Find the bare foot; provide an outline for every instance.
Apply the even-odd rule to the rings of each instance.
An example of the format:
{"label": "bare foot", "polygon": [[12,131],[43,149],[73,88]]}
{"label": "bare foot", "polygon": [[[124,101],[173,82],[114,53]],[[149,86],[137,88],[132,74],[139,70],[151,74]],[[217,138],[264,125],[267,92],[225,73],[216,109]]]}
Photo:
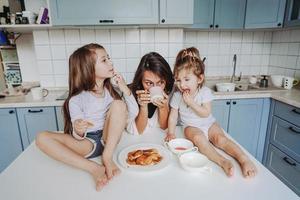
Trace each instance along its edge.
{"label": "bare foot", "polygon": [[99,166],[93,173],[92,171],[92,175],[96,183],[96,190],[99,191],[108,183],[108,181],[107,177],[105,173],[105,167],[103,166]]}
{"label": "bare foot", "polygon": [[225,160],[221,162],[221,166],[225,172],[228,177],[229,177],[233,176],[234,172],[233,164],[232,164],[230,160],[225,159]]}
{"label": "bare foot", "polygon": [[240,164],[242,171],[243,174],[245,178],[248,178],[253,177],[257,174],[257,170],[255,165],[254,164],[250,159],[246,159],[246,160],[240,163]]}
{"label": "bare foot", "polygon": [[107,159],[109,160],[103,159],[103,163],[105,167],[106,174],[109,181],[113,176],[114,176],[118,175],[121,172],[117,165],[116,165],[112,159]]}

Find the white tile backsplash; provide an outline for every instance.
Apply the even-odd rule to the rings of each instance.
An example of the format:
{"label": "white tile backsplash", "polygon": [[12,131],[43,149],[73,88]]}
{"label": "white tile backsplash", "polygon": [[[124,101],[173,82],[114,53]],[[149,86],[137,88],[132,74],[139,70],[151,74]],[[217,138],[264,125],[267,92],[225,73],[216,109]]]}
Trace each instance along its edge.
{"label": "white tile backsplash", "polygon": [[65,42],[64,31],[62,30],[49,30],[50,45],[51,44],[65,44]]}
{"label": "white tile backsplash", "polygon": [[80,44],[80,37],[79,30],[75,29],[68,29],[64,31],[65,35],[65,42],[67,45],[72,44],[72,45],[79,44]]}
{"label": "white tile backsplash", "polygon": [[36,58],[40,75],[41,83],[44,86],[61,86],[67,84],[66,79],[62,78],[67,76],[68,70],[68,58],[75,50],[84,44],[92,42],[96,42],[104,46],[106,50],[110,55],[117,70],[123,74],[125,79],[129,82],[132,80],[136,69],[142,56],[149,52],[156,51],[162,55],[169,63],[172,69],[177,54],[182,48],[194,46],[199,49],[201,57],[207,56],[206,67],[206,76],[230,76],[232,72],[232,56],[237,53],[237,75],[240,71],[244,75],[257,74],[285,74],[298,75],[300,68],[300,60],[299,56],[300,46],[300,29],[268,31],[270,30],[242,31],[238,31],[218,30],[214,31],[200,30],[186,30],[179,28],[135,28],[105,29],[89,28],[79,29],[67,29],[43,30],[33,31],[34,44],[36,52]]}

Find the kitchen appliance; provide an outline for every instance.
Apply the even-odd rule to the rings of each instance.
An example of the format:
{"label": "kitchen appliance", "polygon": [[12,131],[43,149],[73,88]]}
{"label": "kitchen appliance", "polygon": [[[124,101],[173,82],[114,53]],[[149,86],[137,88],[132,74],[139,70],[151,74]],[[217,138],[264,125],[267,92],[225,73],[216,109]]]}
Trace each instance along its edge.
{"label": "kitchen appliance", "polygon": [[298,84],[299,82],[299,80],[295,79],[292,77],[284,77],[283,80],[283,87],[286,89],[291,89],[293,86]]}
{"label": "kitchen appliance", "polygon": [[283,85],[283,80],[284,76],[280,75],[271,75],[271,81],[274,86],[278,87],[282,87]]}

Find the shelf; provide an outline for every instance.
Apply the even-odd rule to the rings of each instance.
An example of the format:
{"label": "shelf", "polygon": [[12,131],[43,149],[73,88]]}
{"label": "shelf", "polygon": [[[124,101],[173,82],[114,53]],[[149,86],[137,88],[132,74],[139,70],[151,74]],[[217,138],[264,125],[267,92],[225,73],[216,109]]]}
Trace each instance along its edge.
{"label": "shelf", "polygon": [[50,24],[18,24],[16,25],[0,25],[0,29],[3,28],[4,28],[9,31],[26,32],[31,32],[33,30],[46,29],[52,27],[52,25]]}

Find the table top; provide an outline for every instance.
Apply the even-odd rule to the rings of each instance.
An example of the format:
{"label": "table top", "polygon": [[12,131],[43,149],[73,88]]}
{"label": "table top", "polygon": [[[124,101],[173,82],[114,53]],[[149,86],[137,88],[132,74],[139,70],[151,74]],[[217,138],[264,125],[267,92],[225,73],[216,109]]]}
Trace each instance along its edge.
{"label": "table top", "polygon": [[[228,178],[220,167],[209,161],[208,165],[212,168],[212,173],[193,173],[185,171],[179,165],[177,157],[171,154],[171,158],[167,167],[156,171],[138,172],[121,168],[122,172],[119,176],[115,177],[99,193],[95,189],[95,184],[93,179],[88,173],[61,163],[50,158],[43,153],[32,143],[9,167],[0,174],[0,199],[22,199],[27,200],[44,199],[42,200],[65,199],[79,200],[86,199],[106,199],[104,200],[117,199],[143,200],[164,199],[178,200],[187,199],[249,199],[253,200],[266,199],[287,199],[291,200],[300,198],[278,179],[261,164],[251,156],[258,169],[258,175],[254,178],[250,179],[246,179],[242,176],[240,168],[236,162],[228,156],[233,162],[235,169],[234,177]],[[163,145],[163,140],[164,134],[157,129],[153,129],[141,136],[124,134],[119,144],[115,153],[115,159],[122,150],[127,147],[134,144],[146,143],[159,144]],[[92,159],[98,162],[100,157]]]}

